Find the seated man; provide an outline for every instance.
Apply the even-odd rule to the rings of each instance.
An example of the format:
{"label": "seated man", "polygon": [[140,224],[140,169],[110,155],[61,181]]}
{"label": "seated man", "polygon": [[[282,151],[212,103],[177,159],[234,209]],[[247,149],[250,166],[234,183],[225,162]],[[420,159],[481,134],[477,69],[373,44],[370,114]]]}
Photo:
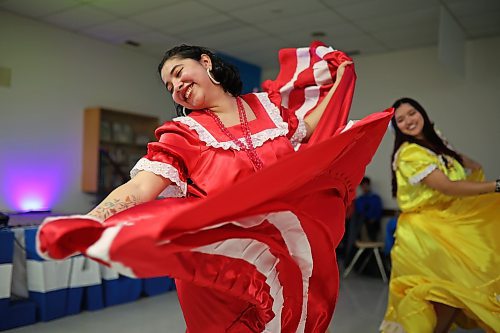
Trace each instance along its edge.
{"label": "seated man", "polygon": [[361,182],[360,186],[362,193],[355,201],[355,213],[359,226],[365,225],[369,239],[372,241],[377,241],[378,235],[380,229],[382,213],[382,202],[380,196],[371,191],[371,183],[370,178],[364,177]]}
{"label": "seated man", "polygon": [[361,194],[353,203],[353,210],[348,219],[346,219],[346,232],[344,236],[343,242],[345,250],[343,251],[344,257],[344,266],[347,267],[355,255],[356,249],[355,245],[356,241],[360,239],[361,235],[360,235],[364,224],[370,241],[377,241],[378,233],[380,229],[382,213],[383,213],[381,200],[379,196],[371,191],[370,180],[368,177],[364,177],[360,184]]}

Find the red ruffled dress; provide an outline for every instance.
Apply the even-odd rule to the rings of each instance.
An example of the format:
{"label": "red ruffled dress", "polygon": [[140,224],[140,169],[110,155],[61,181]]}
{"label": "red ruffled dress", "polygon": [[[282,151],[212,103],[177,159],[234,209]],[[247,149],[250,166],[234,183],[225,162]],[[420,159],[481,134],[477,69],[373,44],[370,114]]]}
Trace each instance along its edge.
{"label": "red ruffled dress", "polygon": [[[249,158],[218,126],[210,116],[198,110],[185,117],[176,118],[157,129],[158,142],[149,143],[147,155],[137,163],[130,175],[146,170],[170,179],[172,183],[162,194],[166,198],[146,203],[123,211],[102,222],[83,216],[47,219],[39,228],[37,243],[39,254],[48,259],[60,259],[81,253],[111,267],[128,276],[143,278],[168,275],[176,279],[179,300],[185,317],[188,332],[325,332],[331,320],[338,292],[338,275],[335,250],[343,234],[345,209],[354,196],[356,188],[386,129],[392,113],[388,111],[375,114],[353,124],[346,123],[354,89],[355,76],[353,66],[347,67],[342,79],[317,128],[307,143],[302,142],[306,133],[303,119],[325,96],[335,80],[337,66],[348,58],[345,54],[314,42],[309,48],[285,49],[280,52],[281,70],[277,80],[264,83],[265,92],[241,96],[257,117],[249,123],[252,141],[265,168],[258,173]],[[237,138],[245,142],[240,125],[227,128]]]}

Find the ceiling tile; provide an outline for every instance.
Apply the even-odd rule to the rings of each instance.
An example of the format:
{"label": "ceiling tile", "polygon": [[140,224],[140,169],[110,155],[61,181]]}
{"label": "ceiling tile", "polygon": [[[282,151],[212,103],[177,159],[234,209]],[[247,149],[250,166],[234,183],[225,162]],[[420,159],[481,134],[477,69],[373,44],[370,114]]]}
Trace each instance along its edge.
{"label": "ceiling tile", "polygon": [[438,41],[438,34],[436,28],[429,26],[423,26],[417,30],[410,27],[398,29],[394,29],[381,31],[374,34],[376,38],[384,42],[391,50],[404,49],[411,47],[418,47],[436,45]]}
{"label": "ceiling tile", "polygon": [[125,17],[132,15],[134,15],[154,9],[177,3],[183,0],[180,0],[124,0],[91,0],[87,2],[97,8],[103,9],[109,12],[118,16]]}
{"label": "ceiling tile", "polygon": [[353,20],[357,20],[369,18],[384,17],[391,15],[399,15],[404,16],[416,10],[428,8],[438,7],[439,3],[434,0],[372,0],[370,1],[352,3],[348,3],[334,7],[336,12],[348,19]]}
{"label": "ceiling tile", "polygon": [[147,33],[138,35],[135,36],[131,36],[131,39],[140,43],[139,51],[144,52],[156,58],[158,62],[159,62],[167,50],[175,46],[179,45],[183,43],[183,41],[171,38],[160,33]]}
{"label": "ceiling tile", "polygon": [[385,52],[390,50],[382,43],[378,40],[366,35],[360,35],[358,36],[345,38],[341,37],[334,39],[325,38],[323,41],[325,44],[330,45],[334,48],[340,50],[349,54],[350,53],[358,52],[362,54]]}
{"label": "ceiling tile", "polygon": [[145,27],[132,22],[125,19],[119,19],[106,24],[98,25],[87,29],[82,29],[81,31],[86,34],[93,36],[115,43],[120,43],[128,40],[131,36],[139,34],[148,30]]}
{"label": "ceiling tile", "polygon": [[204,19],[211,16],[218,16],[217,12],[202,4],[189,0],[159,8],[155,10],[148,11],[137,15],[133,15],[129,18],[142,24],[156,28],[170,27],[183,26],[198,19]]}
{"label": "ceiling tile", "polygon": [[245,28],[229,30],[215,34],[206,34],[206,35],[201,32],[198,36],[188,39],[194,44],[199,45],[215,49],[235,43],[236,44],[255,39],[261,37],[265,36],[259,31],[250,27],[243,27]]}
{"label": "ceiling tile", "polygon": [[255,6],[262,3],[266,3],[270,1],[275,1],[273,0],[258,0],[246,1],[224,0],[197,0],[200,2],[210,7],[217,9],[222,12],[226,12],[231,11],[238,9],[242,9]]}
{"label": "ceiling tile", "polygon": [[460,18],[460,23],[464,28],[467,36],[473,38],[484,36],[491,36],[496,34],[500,34],[500,10],[496,10],[498,11],[493,11],[476,15],[472,15]]}
{"label": "ceiling tile", "polygon": [[320,0],[318,1],[330,7],[335,8],[335,7],[347,4],[354,4],[365,3],[373,1],[374,0]]}
{"label": "ceiling tile", "polygon": [[258,27],[269,32],[269,33],[278,35],[283,34],[289,34],[295,31],[302,30],[309,34],[318,31],[323,31],[327,33],[333,29],[337,25],[345,23],[345,20],[330,11],[320,11],[297,16],[292,18],[288,17],[259,23]]}
{"label": "ceiling tile", "polygon": [[0,8],[2,8],[23,15],[31,17],[40,17],[70,8],[78,5],[78,0],[46,0],[42,1],[36,0],[6,0],[0,3]]}
{"label": "ceiling tile", "polygon": [[275,20],[281,20],[298,16],[313,12],[325,11],[326,9],[324,5],[320,4],[317,0],[301,1],[294,1],[292,6],[288,0],[276,0],[274,1],[270,1],[252,7],[231,11],[230,14],[239,19],[252,24]]}
{"label": "ceiling tile", "polygon": [[175,34],[181,38],[191,39],[195,39],[201,36],[208,36],[215,35],[229,31],[240,29],[248,28],[247,26],[238,21],[230,20],[224,18],[220,22],[212,24],[208,23],[204,20],[200,20],[198,23],[194,25],[197,28]]}
{"label": "ceiling tile", "polygon": [[55,24],[62,27],[69,29],[74,29],[76,30],[104,23],[104,22],[113,21],[117,18],[106,12],[94,8],[89,6],[79,6],[73,8],[50,15],[43,17],[42,20],[46,22]]}
{"label": "ceiling tile", "polygon": [[[299,47],[308,45],[313,39],[319,39],[328,44],[348,52],[358,50],[365,54],[437,44],[439,18],[438,14],[441,5],[446,6],[464,29],[468,38],[476,38],[500,35],[500,0],[298,0],[108,0],[0,0],[0,9],[9,11],[55,25],[62,29],[81,32],[94,38],[114,43],[122,43],[127,40],[134,40],[141,45],[134,50],[156,57],[170,47],[182,43],[203,45],[256,64],[264,68],[276,65],[278,48]],[[325,37],[313,37],[312,32],[325,32]]]}
{"label": "ceiling tile", "polygon": [[456,0],[452,1],[445,1],[446,5],[455,16],[460,17],[468,16],[472,16],[484,13],[500,11],[500,1],[496,0],[473,0],[475,1],[467,0]]}
{"label": "ceiling tile", "polygon": [[367,32],[374,33],[378,31],[393,30],[396,26],[398,31],[400,29],[410,28],[414,30],[425,29],[430,26],[437,31],[439,23],[439,7],[433,6],[408,12],[403,15],[399,14],[392,14],[374,18],[356,19],[352,20],[352,22]]}
{"label": "ceiling tile", "polygon": [[176,42],[177,44],[178,40],[168,35],[166,35],[160,32],[154,31],[148,31],[140,33],[134,34],[130,34],[130,39],[139,43],[142,45],[160,44],[167,44],[169,45]]}
{"label": "ceiling tile", "polygon": [[337,25],[325,30],[325,36],[322,37],[318,36],[312,36],[309,30],[302,29],[291,31],[281,34],[277,36],[292,43],[296,46],[300,46],[307,45],[314,40],[329,41],[329,43],[349,38],[356,38],[365,34],[356,26],[349,23]]}
{"label": "ceiling tile", "polygon": [[202,33],[207,34],[214,33],[228,29],[240,28],[244,26],[244,25],[237,21],[229,19],[229,18],[221,14],[217,14],[209,16],[193,18],[189,18],[186,20],[186,24],[172,25],[167,26],[160,28],[156,29],[167,34],[176,35],[196,35]]}

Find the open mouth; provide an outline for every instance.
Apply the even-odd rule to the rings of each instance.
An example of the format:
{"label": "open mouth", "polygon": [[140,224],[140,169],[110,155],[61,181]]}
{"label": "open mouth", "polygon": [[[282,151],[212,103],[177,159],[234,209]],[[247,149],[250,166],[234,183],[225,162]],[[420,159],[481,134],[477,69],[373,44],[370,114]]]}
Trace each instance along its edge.
{"label": "open mouth", "polygon": [[192,92],[193,86],[193,84],[191,84],[185,89],[184,94],[184,96],[183,97],[186,102],[189,98]]}

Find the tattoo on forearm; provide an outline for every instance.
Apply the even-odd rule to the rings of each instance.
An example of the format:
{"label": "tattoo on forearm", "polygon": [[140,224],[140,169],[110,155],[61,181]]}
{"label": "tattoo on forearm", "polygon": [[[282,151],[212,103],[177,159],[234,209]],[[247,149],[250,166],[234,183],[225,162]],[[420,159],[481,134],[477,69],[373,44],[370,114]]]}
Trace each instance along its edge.
{"label": "tattoo on forearm", "polygon": [[104,201],[91,212],[88,214],[102,219],[106,219],[111,216],[117,213],[129,208],[137,205],[140,203],[137,197],[133,195],[128,195],[124,200],[120,199],[115,199],[111,201]]}

